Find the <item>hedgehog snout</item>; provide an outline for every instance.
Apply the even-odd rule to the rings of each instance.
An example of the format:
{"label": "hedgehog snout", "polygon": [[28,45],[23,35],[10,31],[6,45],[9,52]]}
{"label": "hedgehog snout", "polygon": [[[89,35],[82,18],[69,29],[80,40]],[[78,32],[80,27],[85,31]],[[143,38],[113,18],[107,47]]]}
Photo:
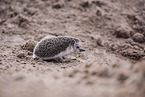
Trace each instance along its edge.
{"label": "hedgehog snout", "polygon": [[76,48],[76,50],[80,52],[81,52],[86,50],[81,47],[77,45]]}

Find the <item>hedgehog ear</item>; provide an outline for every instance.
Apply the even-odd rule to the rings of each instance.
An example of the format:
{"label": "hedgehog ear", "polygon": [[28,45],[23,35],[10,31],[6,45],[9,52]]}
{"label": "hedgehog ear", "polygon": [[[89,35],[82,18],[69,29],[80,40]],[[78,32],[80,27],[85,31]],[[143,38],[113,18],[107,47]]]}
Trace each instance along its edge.
{"label": "hedgehog ear", "polygon": [[71,42],[72,45],[76,44],[76,42],[77,41],[73,40]]}

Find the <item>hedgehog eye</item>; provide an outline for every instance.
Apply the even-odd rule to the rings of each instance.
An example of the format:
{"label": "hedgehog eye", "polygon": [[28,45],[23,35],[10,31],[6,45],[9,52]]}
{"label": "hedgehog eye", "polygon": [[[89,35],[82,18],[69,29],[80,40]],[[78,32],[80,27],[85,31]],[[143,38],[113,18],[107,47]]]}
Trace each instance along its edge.
{"label": "hedgehog eye", "polygon": [[77,46],[75,47],[78,49],[81,47]]}

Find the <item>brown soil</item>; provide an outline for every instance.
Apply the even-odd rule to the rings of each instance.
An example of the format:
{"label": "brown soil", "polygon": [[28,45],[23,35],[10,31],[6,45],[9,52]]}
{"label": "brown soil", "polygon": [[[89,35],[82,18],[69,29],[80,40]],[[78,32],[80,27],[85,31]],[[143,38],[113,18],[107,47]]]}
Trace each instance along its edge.
{"label": "brown soil", "polygon": [[[0,0],[0,97],[145,97],[145,62],[144,64],[145,56],[145,17],[144,13],[145,5],[145,0],[112,0]],[[37,42],[45,36],[71,36],[79,38],[82,46],[86,51],[82,53],[72,53],[64,57],[63,63],[58,63],[52,60],[52,61],[47,62],[40,59],[32,60],[32,51]]]}

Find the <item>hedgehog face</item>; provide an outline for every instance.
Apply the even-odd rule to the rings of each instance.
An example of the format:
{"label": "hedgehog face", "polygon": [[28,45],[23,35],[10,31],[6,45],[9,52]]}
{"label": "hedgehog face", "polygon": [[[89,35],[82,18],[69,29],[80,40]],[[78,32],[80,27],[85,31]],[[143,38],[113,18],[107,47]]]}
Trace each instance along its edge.
{"label": "hedgehog face", "polygon": [[86,51],[82,48],[81,48],[80,44],[78,42],[74,44],[74,51],[77,51],[79,52]]}

